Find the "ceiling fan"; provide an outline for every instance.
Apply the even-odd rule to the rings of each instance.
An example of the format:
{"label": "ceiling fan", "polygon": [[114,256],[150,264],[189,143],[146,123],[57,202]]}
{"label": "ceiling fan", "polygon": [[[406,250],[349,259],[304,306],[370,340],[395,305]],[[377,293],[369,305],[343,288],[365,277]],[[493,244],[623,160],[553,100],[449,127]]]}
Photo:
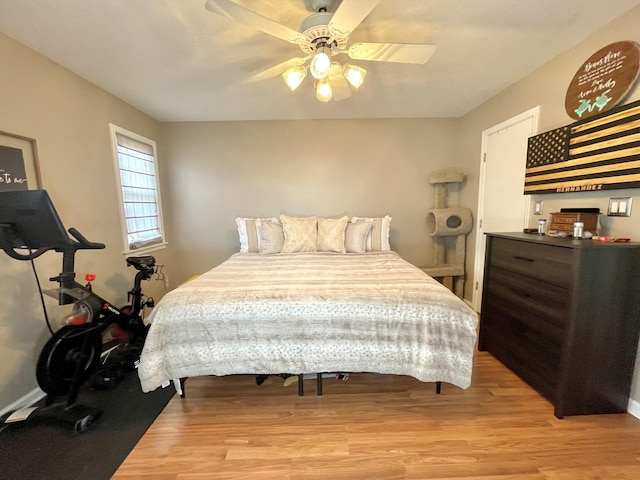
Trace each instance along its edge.
{"label": "ceiling fan", "polygon": [[248,81],[257,81],[281,75],[289,88],[293,91],[302,83],[308,72],[314,77],[317,100],[326,102],[332,99],[338,101],[351,97],[351,88],[358,89],[363,82],[366,72],[364,68],[347,63],[341,64],[332,58],[343,54],[354,60],[422,64],[427,62],[435,50],[435,46],[427,44],[383,43],[358,42],[349,44],[349,36],[353,31],[378,4],[381,0],[343,0],[334,12],[328,11],[335,0],[306,0],[314,13],[304,19],[298,31],[268,18],[259,13],[232,0],[206,0],[205,9],[299,46],[304,55],[291,58],[251,77]]}

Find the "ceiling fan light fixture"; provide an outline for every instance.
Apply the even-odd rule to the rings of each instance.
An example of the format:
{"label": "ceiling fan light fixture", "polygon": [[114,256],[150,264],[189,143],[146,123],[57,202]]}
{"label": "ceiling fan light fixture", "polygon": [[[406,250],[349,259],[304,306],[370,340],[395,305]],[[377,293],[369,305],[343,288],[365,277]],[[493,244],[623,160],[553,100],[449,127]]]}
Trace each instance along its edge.
{"label": "ceiling fan light fixture", "polygon": [[333,96],[332,88],[327,78],[317,81],[316,90],[316,96],[318,100],[323,102],[327,102],[331,100]]}
{"label": "ceiling fan light fixture", "polygon": [[295,30],[263,15],[251,7],[245,6],[246,0],[206,0],[205,9],[261,31],[274,37],[296,45],[302,50],[304,56],[292,58],[251,76],[249,80],[251,82],[281,75],[291,91],[295,91],[301,84],[309,71],[315,80],[314,87],[318,100],[325,102],[330,100],[341,101],[351,96],[353,90],[357,90],[362,84],[367,71],[363,68],[348,64],[332,63],[332,55],[345,54],[352,60],[402,63],[418,65],[426,63],[434,52],[436,46],[427,44],[372,42],[351,42],[349,36],[376,7],[382,0],[304,0],[305,6],[316,12],[304,18],[299,29]]}
{"label": "ceiling fan light fixture", "polygon": [[318,80],[324,79],[329,73],[331,66],[331,49],[323,41],[316,50],[316,52],[311,61],[309,67],[311,74]]}
{"label": "ceiling fan light fixture", "polygon": [[361,86],[366,75],[367,71],[363,68],[355,65],[345,64],[343,67],[343,73],[350,85],[357,89]]}
{"label": "ceiling fan light fixture", "polygon": [[283,73],[282,76],[286,84],[291,91],[295,91],[300,85],[303,81],[307,74],[307,68],[301,65],[301,66],[292,67]]}

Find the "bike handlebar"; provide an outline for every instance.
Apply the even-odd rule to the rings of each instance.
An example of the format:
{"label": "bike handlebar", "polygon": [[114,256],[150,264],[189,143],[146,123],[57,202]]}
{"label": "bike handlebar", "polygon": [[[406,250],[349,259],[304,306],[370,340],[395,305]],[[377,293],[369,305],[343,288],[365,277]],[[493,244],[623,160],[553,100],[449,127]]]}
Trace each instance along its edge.
{"label": "bike handlebar", "polygon": [[76,229],[72,227],[68,229],[68,232],[79,242],[75,245],[76,249],[105,249],[105,244],[97,242],[92,242],[88,240]]}
{"label": "bike handlebar", "polygon": [[64,253],[65,256],[75,254],[75,251],[82,249],[105,249],[105,244],[97,242],[92,242],[88,240],[75,228],[70,228],[68,231],[75,240],[75,241],[69,238],[67,243],[64,245],[43,246],[34,250],[30,250],[28,254],[21,253],[15,250],[29,247],[20,247],[4,246],[0,247],[6,254],[15,259],[26,261],[35,259],[47,251],[54,250],[58,252]]}

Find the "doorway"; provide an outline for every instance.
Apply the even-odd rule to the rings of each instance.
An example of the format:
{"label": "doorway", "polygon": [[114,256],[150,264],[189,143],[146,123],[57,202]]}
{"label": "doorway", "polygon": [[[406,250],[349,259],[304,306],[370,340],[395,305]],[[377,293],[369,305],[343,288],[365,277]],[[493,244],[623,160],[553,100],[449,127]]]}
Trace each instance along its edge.
{"label": "doorway", "polygon": [[527,225],[531,210],[531,198],[523,194],[528,138],[537,133],[540,106],[538,106],[484,131],[482,135],[481,158],[478,204],[472,306],[476,311],[481,312],[481,303],[486,241],[484,232],[511,232],[522,231]]}

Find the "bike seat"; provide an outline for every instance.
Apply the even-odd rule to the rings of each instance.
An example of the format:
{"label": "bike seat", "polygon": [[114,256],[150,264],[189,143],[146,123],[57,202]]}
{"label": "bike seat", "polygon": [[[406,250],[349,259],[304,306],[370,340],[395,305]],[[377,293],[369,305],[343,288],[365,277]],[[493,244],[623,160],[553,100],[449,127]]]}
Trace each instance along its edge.
{"label": "bike seat", "polygon": [[133,266],[138,270],[142,270],[151,268],[155,267],[155,258],[150,255],[140,255],[138,256],[134,256],[126,258],[127,266]]}

